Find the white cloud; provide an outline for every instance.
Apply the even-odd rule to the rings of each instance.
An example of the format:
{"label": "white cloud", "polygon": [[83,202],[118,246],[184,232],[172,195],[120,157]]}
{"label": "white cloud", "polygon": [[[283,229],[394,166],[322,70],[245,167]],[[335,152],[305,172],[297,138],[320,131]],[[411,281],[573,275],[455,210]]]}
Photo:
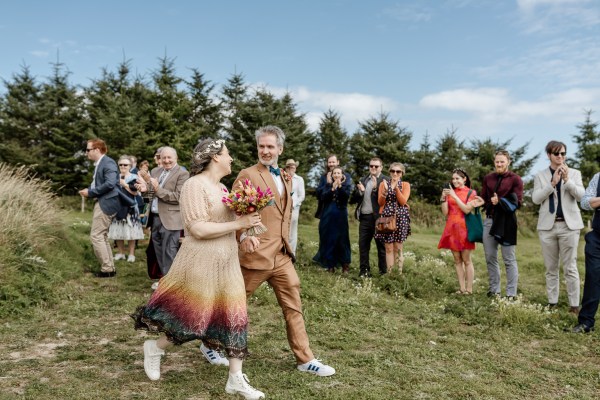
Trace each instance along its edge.
{"label": "white cloud", "polygon": [[538,7],[549,6],[553,6],[555,7],[569,5],[580,5],[591,2],[589,0],[517,0],[517,4],[519,9],[528,13]]}
{"label": "white cloud", "polygon": [[414,4],[396,4],[395,6],[386,8],[382,11],[383,14],[396,20],[403,22],[413,22],[417,23],[422,22],[427,22],[431,20],[433,16],[433,12],[432,9],[426,6]]}
{"label": "white cloud", "polygon": [[[328,109],[332,109],[340,114],[341,123],[351,134],[357,125],[357,121],[365,120],[382,112],[392,112],[398,109],[398,105],[394,100],[387,97],[358,93],[343,93],[319,91],[313,91],[303,86],[289,88],[266,88],[272,93],[279,96],[289,92],[298,104],[300,109],[307,114],[307,121],[311,129],[316,129],[323,115]],[[257,84],[263,88],[264,85]]]}
{"label": "white cloud", "polygon": [[526,33],[558,33],[568,31],[581,31],[582,28],[588,28],[600,25],[600,10],[595,2],[591,0],[518,0],[517,5],[520,16],[522,28]]}
{"label": "white cloud", "polygon": [[566,88],[581,86],[595,86],[600,85],[600,76],[597,72],[600,68],[600,44],[595,37],[569,38],[560,37],[556,39],[546,41],[530,49],[525,56],[514,58],[506,58],[498,61],[493,65],[474,69],[475,73],[484,78],[491,79],[507,78],[512,80],[516,78],[539,82],[540,86],[545,85],[553,87]]}
{"label": "white cloud", "polygon": [[441,109],[450,111],[471,113],[475,120],[497,124],[521,122],[526,122],[537,118],[550,119],[562,122],[575,122],[581,119],[582,111],[586,109],[600,109],[600,87],[586,89],[577,88],[550,94],[536,100],[521,100],[513,98],[506,89],[494,88],[462,89],[448,91],[427,95],[420,100],[420,106],[430,109]]}
{"label": "white cloud", "polygon": [[34,55],[32,56],[43,58],[48,56],[49,54],[49,52],[48,51],[36,50],[32,50],[34,51],[30,51],[29,54]]}

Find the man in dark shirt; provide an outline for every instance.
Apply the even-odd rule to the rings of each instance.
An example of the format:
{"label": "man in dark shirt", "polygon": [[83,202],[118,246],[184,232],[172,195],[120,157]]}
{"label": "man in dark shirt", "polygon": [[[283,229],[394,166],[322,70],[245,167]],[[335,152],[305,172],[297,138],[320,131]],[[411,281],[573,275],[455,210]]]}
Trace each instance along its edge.
{"label": "man in dark shirt", "polygon": [[[495,172],[486,175],[483,180],[481,196],[485,202],[486,218],[484,222],[483,243],[489,278],[489,287],[488,296],[500,296],[500,270],[498,260],[498,245],[501,245],[501,252],[506,270],[506,295],[510,300],[517,295],[518,273],[518,267],[515,254],[517,228],[515,210],[522,205],[523,183],[520,177],[508,169],[511,161],[509,153],[503,150],[496,152],[494,160]],[[496,234],[499,229],[502,224],[502,235]]]}

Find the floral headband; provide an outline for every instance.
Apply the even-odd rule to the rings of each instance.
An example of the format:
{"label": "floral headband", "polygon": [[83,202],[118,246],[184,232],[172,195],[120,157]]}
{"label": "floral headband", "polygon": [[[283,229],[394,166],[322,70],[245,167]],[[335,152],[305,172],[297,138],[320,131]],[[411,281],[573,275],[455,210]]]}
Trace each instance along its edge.
{"label": "floral headband", "polygon": [[224,145],[225,141],[223,139],[219,139],[210,143],[203,151],[194,153],[194,157],[199,158],[204,155],[208,154],[213,150],[219,150]]}

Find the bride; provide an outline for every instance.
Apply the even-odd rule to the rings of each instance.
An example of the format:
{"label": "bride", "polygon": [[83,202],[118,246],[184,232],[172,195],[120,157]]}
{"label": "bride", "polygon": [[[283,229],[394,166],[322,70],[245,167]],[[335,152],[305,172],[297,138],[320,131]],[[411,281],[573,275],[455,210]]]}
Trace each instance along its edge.
{"label": "bride", "polygon": [[225,388],[228,394],[240,394],[247,399],[264,398],[264,393],[252,387],[242,369],[242,363],[247,354],[247,328],[248,324],[245,287],[238,259],[238,246],[235,235],[236,230],[249,228],[261,224],[260,216],[257,212],[237,218],[221,200],[227,193],[226,187],[220,183],[221,178],[231,173],[232,158],[223,140],[205,139],[194,148],[190,170],[191,176],[183,186],[179,202],[184,223],[185,235],[182,245],[168,274],[161,279],[157,288],[146,305],[139,307],[133,316],[136,328],[163,333],[158,340],[147,340],[144,344],[144,369],[150,380],[160,379],[160,362],[165,350],[173,344],[177,345],[197,339],[203,342],[201,347],[205,355],[210,354],[219,357],[217,352],[223,352],[227,358],[222,364],[229,365],[229,375]]}

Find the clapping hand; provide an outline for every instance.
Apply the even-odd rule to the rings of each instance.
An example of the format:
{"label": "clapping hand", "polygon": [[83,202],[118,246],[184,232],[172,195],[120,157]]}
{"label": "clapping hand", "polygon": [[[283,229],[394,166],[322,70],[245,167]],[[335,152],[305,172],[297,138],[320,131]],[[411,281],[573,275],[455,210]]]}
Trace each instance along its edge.
{"label": "clapping hand", "polygon": [[485,202],[483,198],[479,196],[475,196],[475,197],[467,203],[474,207],[479,207],[484,205],[485,203]]}
{"label": "clapping hand", "polygon": [[138,174],[146,183],[150,183],[151,176],[150,175],[148,172],[148,171],[142,169],[140,170],[139,170]]}

